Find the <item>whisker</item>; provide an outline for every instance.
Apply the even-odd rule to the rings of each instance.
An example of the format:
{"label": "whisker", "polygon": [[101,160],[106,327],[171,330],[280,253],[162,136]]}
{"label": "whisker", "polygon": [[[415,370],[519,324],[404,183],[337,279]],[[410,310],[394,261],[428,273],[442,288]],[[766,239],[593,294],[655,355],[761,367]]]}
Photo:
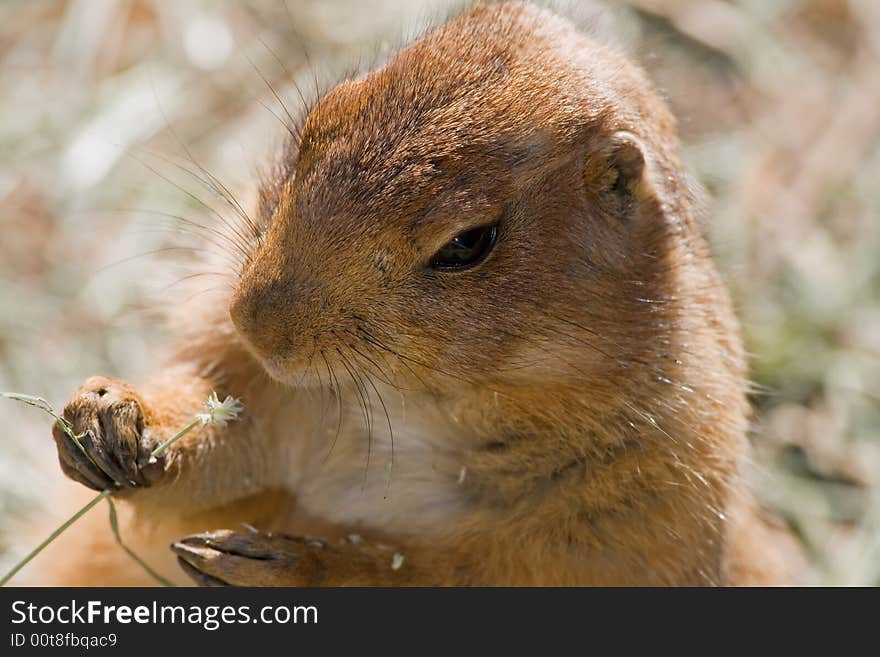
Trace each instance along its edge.
{"label": "whisker", "polygon": [[[202,188],[228,205],[245,223],[251,229],[253,236],[249,237],[240,227],[216,211],[214,213],[228,230],[245,245],[251,247],[251,239],[257,239],[261,238],[261,233],[229,189],[217,178],[195,160],[186,146],[177,138],[178,142],[188,158],[200,171],[206,178],[177,162],[161,154],[144,149],[140,149],[149,155],[182,172],[200,184]],[[169,131],[174,134],[173,130],[169,127]]]}
{"label": "whisker", "polygon": [[342,393],[340,385],[334,371],[326,357],[325,353],[321,349],[320,354],[326,366],[331,383],[331,385],[335,387],[337,400],[337,407],[338,413],[336,433],[329,449],[322,462],[322,466],[326,463],[332,453],[341,432],[343,414],[342,397]]}
{"label": "whisker", "polygon": [[340,358],[341,362],[348,373],[354,385],[359,398],[368,434],[367,454],[362,485],[362,490],[366,490],[367,477],[369,470],[371,456],[372,440],[372,419],[370,410],[368,410],[368,393],[361,387],[363,382],[359,380],[355,371],[343,353],[337,347],[336,351]]}
{"label": "whisker", "polygon": [[282,121],[291,137],[300,140],[300,135],[297,129],[297,122],[291,114],[289,110],[274,87],[250,57],[246,56],[249,63],[263,82],[269,89],[276,100],[282,108],[290,123]]}
{"label": "whisker", "polygon": [[373,382],[371,377],[367,373],[366,379],[378,398],[384,413],[389,430],[391,454],[387,476],[385,498],[387,499],[388,493],[390,489],[391,478],[393,471],[395,456],[395,448],[394,435],[389,412],[382,396],[378,389]]}
{"label": "whisker", "polygon": [[317,100],[320,96],[319,84],[316,71],[313,65],[304,41],[296,29],[296,22],[286,1],[287,0],[280,0],[288,16],[290,23],[289,29],[293,33],[301,47],[306,64],[312,73],[314,84],[315,99]]}
{"label": "whisker", "polygon": [[[202,271],[186,275],[167,285],[162,287],[159,291],[161,293],[169,291],[172,288],[188,280],[202,277],[211,276],[223,278],[227,278],[229,277],[228,273],[222,272]],[[215,289],[220,289],[219,287]]]}
{"label": "whisker", "polygon": [[[220,220],[223,224],[228,226],[228,223],[222,215],[214,208],[209,205],[203,200],[189,190],[178,184],[132,153],[128,152],[127,155],[134,159],[158,177],[184,194],[203,207]],[[230,244],[239,251],[243,258],[247,259],[251,256],[247,247],[230,238]]]}
{"label": "whisker", "polygon": [[198,247],[176,246],[168,246],[133,255],[125,258],[120,259],[99,268],[92,273],[96,275],[129,262],[143,258],[167,252],[176,251],[205,252],[206,250]]}
{"label": "whisker", "polygon": [[191,295],[183,300],[182,303],[187,303],[198,297],[211,292],[215,292],[221,290],[230,290],[229,286],[217,286],[205,289],[204,289]]}
{"label": "whisker", "polygon": [[[212,227],[204,225],[192,219],[169,212],[141,209],[109,209],[102,212],[114,214],[152,215],[175,220],[175,222],[167,225],[181,230],[181,226],[175,225],[179,223],[191,230],[190,234],[199,239],[206,239],[213,245],[231,257],[236,255],[226,249],[233,248],[237,245],[229,235]],[[215,237],[225,241],[222,242],[215,241]],[[235,261],[239,262],[240,258],[235,256]]]}
{"label": "whisker", "polygon": [[296,91],[301,102],[303,113],[307,112],[309,108],[309,104],[306,100],[302,91],[296,82],[292,73],[288,69],[281,58],[277,54],[261,37],[257,37],[259,42],[270,54],[275,60],[284,72]]}
{"label": "whisker", "polygon": [[[219,196],[230,206],[251,229],[255,238],[260,239],[260,231],[231,192],[215,175],[211,173],[195,159],[190,149],[181,137],[176,132],[165,111],[151,78],[151,84],[153,88],[153,94],[160,112],[166,124],[166,128],[184,152],[191,163],[210,181],[210,185],[186,167],[174,162],[170,162],[201,182],[205,188]],[[247,237],[239,233],[237,227],[227,224],[234,231],[247,242]]]}

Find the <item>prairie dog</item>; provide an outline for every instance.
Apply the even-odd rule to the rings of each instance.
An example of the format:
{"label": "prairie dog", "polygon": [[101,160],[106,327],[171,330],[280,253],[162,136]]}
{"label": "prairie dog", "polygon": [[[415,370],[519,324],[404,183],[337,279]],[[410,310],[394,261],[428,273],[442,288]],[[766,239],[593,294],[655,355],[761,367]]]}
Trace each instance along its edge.
{"label": "prairie dog", "polygon": [[[61,466],[68,477],[98,491],[114,486],[151,560],[162,572],[205,585],[705,585],[780,582],[783,570],[770,534],[756,515],[740,473],[747,451],[746,368],[737,323],[694,216],[694,199],[680,161],[674,120],[639,69],[544,9],[513,3],[475,6],[401,50],[376,72],[342,82],[316,101],[260,192],[254,219],[241,225],[249,243],[226,304],[190,305],[174,356],[154,377],[137,385],[93,376],[74,393],[63,414],[79,432],[90,430],[89,461],[55,428]],[[148,583],[92,520],[63,537],[37,569],[43,582],[56,584]],[[174,445],[157,464],[146,462],[150,450],[186,423],[212,390],[242,398],[247,409],[243,421],[200,429]]]}

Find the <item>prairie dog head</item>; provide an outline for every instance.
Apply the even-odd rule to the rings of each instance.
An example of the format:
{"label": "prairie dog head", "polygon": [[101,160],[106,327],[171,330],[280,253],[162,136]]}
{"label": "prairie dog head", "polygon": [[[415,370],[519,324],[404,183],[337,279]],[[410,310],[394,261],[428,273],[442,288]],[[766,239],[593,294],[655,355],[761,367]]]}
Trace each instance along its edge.
{"label": "prairie dog head", "polygon": [[385,66],[363,77],[342,82],[317,101],[304,122],[301,138],[263,192],[264,233],[243,268],[229,309],[236,328],[271,376],[289,385],[328,377],[327,368],[347,368],[421,385],[453,388],[463,383],[517,385],[612,376],[642,352],[657,310],[679,284],[668,265],[671,250],[692,232],[681,185],[671,119],[638,70],[579,34],[569,22],[527,4],[477,6],[398,52]]}

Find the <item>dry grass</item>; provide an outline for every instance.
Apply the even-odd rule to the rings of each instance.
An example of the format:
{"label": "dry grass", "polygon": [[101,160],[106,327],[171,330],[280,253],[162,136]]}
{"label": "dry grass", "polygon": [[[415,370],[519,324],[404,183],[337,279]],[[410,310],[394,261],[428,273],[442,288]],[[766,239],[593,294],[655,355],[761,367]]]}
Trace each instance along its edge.
{"label": "dry grass", "polygon": [[[242,194],[283,130],[277,118],[284,113],[261,77],[275,86],[292,109],[299,103],[288,74],[311,96],[315,76],[326,85],[341,67],[372,59],[449,4],[388,0],[373,3],[273,0],[227,3],[122,0],[104,2],[35,0],[0,4],[0,388],[34,392],[59,405],[86,374],[101,373],[135,379],[147,371],[164,338],[157,311],[191,269],[186,263],[204,244],[160,212],[210,221],[209,211],[175,185],[211,197],[174,163],[189,165],[182,141],[200,163]],[[678,115],[690,166],[711,193],[710,234],[722,269],[734,289],[753,359],[753,376],[761,391],[755,398],[756,481],[764,504],[782,513],[800,534],[812,561],[811,582],[880,585],[880,156],[880,5],[872,0],[632,0],[612,3],[604,19],[650,71]],[[54,451],[43,415],[10,403],[0,406],[0,550],[2,567],[26,550],[9,532],[15,521],[38,511],[58,479]]]}

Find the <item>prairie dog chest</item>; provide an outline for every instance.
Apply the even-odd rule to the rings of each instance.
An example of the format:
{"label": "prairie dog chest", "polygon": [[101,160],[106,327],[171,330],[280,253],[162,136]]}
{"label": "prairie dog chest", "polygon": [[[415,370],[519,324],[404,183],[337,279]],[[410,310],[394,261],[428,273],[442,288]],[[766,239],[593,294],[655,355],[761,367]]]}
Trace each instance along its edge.
{"label": "prairie dog chest", "polygon": [[466,506],[464,482],[467,475],[464,459],[467,431],[433,404],[421,399],[415,402],[394,390],[381,392],[384,405],[376,398],[368,399],[367,410],[355,403],[338,405],[316,402],[309,425],[313,427],[304,451],[290,472],[287,482],[305,511],[326,521],[346,526],[380,529],[384,531],[427,532],[445,527],[463,513]]}

